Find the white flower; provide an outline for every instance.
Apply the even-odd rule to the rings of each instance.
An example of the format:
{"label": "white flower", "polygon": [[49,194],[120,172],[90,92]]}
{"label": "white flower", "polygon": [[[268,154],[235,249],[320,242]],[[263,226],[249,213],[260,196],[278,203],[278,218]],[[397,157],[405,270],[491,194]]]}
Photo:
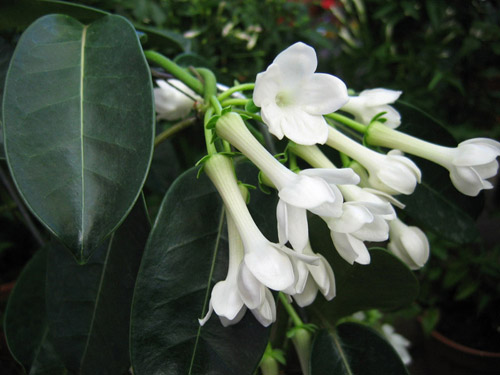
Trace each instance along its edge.
{"label": "white flower", "polygon": [[333,299],[336,293],[334,273],[328,261],[320,254],[314,253],[309,243],[309,241],[303,250],[303,254],[320,257],[320,261],[317,265],[309,264],[303,262],[297,261],[297,271],[298,275],[297,279],[300,280],[297,284],[292,296],[298,305],[304,307],[313,303],[316,297],[318,290],[323,294],[326,300],[330,300]]}
{"label": "white flower", "polygon": [[341,214],[340,206],[342,202],[342,196],[334,184],[354,184],[359,182],[359,177],[350,169],[308,169],[296,174],[281,164],[253,137],[238,114],[229,112],[218,120],[216,126],[217,134],[231,143],[253,162],[272,182],[278,190],[280,199],[277,209],[278,231],[280,238],[280,244],[285,244],[288,240],[294,249],[299,252],[306,246],[308,236],[306,209],[318,215],[328,217],[335,217]]}
{"label": "white flower", "polygon": [[395,219],[389,223],[390,229],[390,241],[388,245],[388,250],[390,251],[409,266],[411,269],[415,270],[423,267],[429,258],[430,250],[428,239],[422,230],[414,226],[408,226],[398,219]]}
{"label": "white flower", "polygon": [[394,103],[402,93],[401,91],[397,91],[381,88],[363,90],[358,96],[349,96],[349,101],[340,109],[350,113],[355,116],[356,121],[360,122],[366,125],[370,124],[371,120],[377,115],[382,112],[386,112],[383,116],[386,120],[383,124],[393,129],[398,127],[401,122],[401,117],[398,111],[388,104]]}
{"label": "white flower", "polygon": [[226,279],[215,284],[212,290],[209,306],[209,310],[204,318],[199,320],[200,325],[204,325],[208,320],[214,310],[224,327],[226,326],[238,323],[243,317],[248,308],[262,325],[267,326],[276,320],[276,311],[275,302],[271,292],[263,284],[258,281],[248,269],[243,261],[244,255],[244,250],[242,242],[234,222],[230,214],[227,214],[227,220],[229,247],[229,262],[228,271]]}
{"label": "white flower", "polygon": [[421,182],[421,172],[414,162],[402,155],[400,151],[396,150],[392,150],[385,155],[374,151],[365,147],[346,136],[330,126],[328,137],[327,144],[332,147],[346,154],[364,166],[369,174],[368,182],[374,188],[392,195],[401,194],[411,195],[416,188],[416,184]]}
{"label": "white flower", "polygon": [[440,165],[449,170],[452,183],[461,193],[470,196],[477,196],[482,189],[490,189],[494,187],[487,179],[496,175],[498,170],[498,163],[496,159],[500,154],[500,143],[494,140],[486,138],[478,138],[470,139],[460,143],[456,148],[440,146],[388,128],[377,123],[373,123],[369,127],[365,139],[371,144],[400,149],[408,153],[424,158]]}
{"label": "white flower", "polygon": [[156,82],[159,87],[154,89],[155,106],[158,120],[163,119],[171,121],[180,119],[188,114],[193,108],[194,103],[193,97],[197,100],[202,100],[199,96],[182,82],[175,79],[171,79],[167,82],[163,80],[156,80]]}
{"label": "white flower", "polygon": [[395,350],[405,365],[409,365],[412,361],[412,359],[408,351],[408,347],[411,345],[410,341],[401,335],[395,332],[394,327],[388,324],[383,324],[381,328],[383,334],[387,340],[392,346]]}
{"label": "white flower", "polygon": [[314,73],[317,67],[317,57],[313,48],[299,41],[279,54],[265,72],[259,73],[256,78],[253,100],[255,104],[261,108],[262,119],[269,128],[270,132],[280,139],[284,136],[299,144],[311,145],[316,143],[325,144],[328,133],[328,126],[322,115],[336,111],[347,102],[348,98],[346,86],[341,80],[334,76],[328,74]]}

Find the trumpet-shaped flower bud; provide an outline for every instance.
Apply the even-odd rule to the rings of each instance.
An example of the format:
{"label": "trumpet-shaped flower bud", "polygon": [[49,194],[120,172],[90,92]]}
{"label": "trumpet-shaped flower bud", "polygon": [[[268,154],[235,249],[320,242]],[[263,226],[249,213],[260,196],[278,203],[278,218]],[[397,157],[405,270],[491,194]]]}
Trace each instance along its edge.
{"label": "trumpet-shaped flower bud", "polygon": [[374,117],[380,113],[385,112],[384,117],[386,120],[385,125],[393,129],[399,126],[401,122],[401,117],[398,111],[388,104],[394,103],[402,93],[401,91],[397,91],[381,88],[363,90],[358,96],[350,96],[348,102],[340,109],[350,113],[355,116],[355,120],[364,124],[368,125]]}
{"label": "trumpet-shaped flower bud", "polygon": [[157,80],[156,82],[159,87],[154,89],[155,106],[157,114],[157,119],[164,119],[172,121],[180,119],[186,116],[193,108],[194,103],[193,97],[197,100],[202,100],[199,96],[182,82],[175,79],[171,79],[167,81],[161,80]]}
{"label": "trumpet-shaped flower bud", "polygon": [[259,73],[256,78],[253,100],[255,104],[261,108],[262,119],[269,128],[270,132],[280,139],[284,136],[299,144],[311,145],[316,143],[325,144],[328,134],[328,126],[322,115],[336,111],[348,101],[347,89],[344,83],[336,77],[328,74],[315,73],[317,66],[317,57],[313,48],[300,42],[291,46],[279,54],[265,72]]}
{"label": "trumpet-shaped flower bud", "polygon": [[243,317],[248,308],[262,325],[267,326],[276,320],[276,309],[274,299],[270,291],[252,275],[243,261],[244,255],[244,248],[233,219],[229,213],[227,219],[229,250],[229,262],[228,271],[226,279],[216,283],[212,290],[209,306],[209,310],[204,318],[199,320],[200,325],[204,325],[215,311],[224,327],[238,323]]}
{"label": "trumpet-shaped flower bud", "polygon": [[277,208],[278,230],[281,245],[289,241],[294,249],[299,252],[306,246],[308,235],[306,209],[320,216],[333,217],[339,216],[341,212],[340,207],[342,200],[340,192],[336,189],[335,184],[354,184],[359,182],[359,177],[350,169],[335,170],[331,169],[316,169],[304,170],[299,174],[295,174],[275,159],[251,134],[238,114],[229,112],[218,120],[216,126],[217,134],[231,143],[259,167],[279,191],[280,202]]}
{"label": "trumpet-shaped flower bud", "polygon": [[304,254],[320,257],[320,262],[316,265],[304,263],[301,264],[303,270],[301,271],[299,267],[298,273],[304,272],[306,276],[305,278],[306,282],[301,285],[301,289],[298,288],[292,296],[299,306],[304,307],[313,303],[319,290],[328,301],[334,298],[336,293],[334,273],[328,261],[320,254],[314,253],[309,243],[309,241],[303,251]]}
{"label": "trumpet-shaped flower bud", "polygon": [[428,239],[422,230],[414,226],[408,226],[398,219],[395,219],[389,223],[390,229],[390,241],[387,248],[395,255],[408,265],[411,269],[415,270],[423,267],[429,258],[430,250]]}
{"label": "trumpet-shaped flower bud", "polygon": [[363,146],[349,138],[335,129],[329,127],[328,145],[348,155],[357,161],[365,167],[369,175],[368,183],[374,188],[392,195],[401,194],[411,195],[416,187],[416,184],[421,182],[421,172],[414,162],[408,158],[403,156],[399,150],[392,150],[386,155],[378,153]]}
{"label": "trumpet-shaped flower bud", "polygon": [[388,147],[396,147],[408,153],[427,159],[440,165],[449,170],[451,181],[456,188],[465,195],[474,196],[478,195],[481,190],[494,188],[487,179],[496,175],[498,170],[498,163],[496,159],[500,154],[500,143],[489,138],[474,138],[460,143],[456,148],[446,147],[430,143],[386,127],[375,122],[369,127],[366,138],[369,143]]}

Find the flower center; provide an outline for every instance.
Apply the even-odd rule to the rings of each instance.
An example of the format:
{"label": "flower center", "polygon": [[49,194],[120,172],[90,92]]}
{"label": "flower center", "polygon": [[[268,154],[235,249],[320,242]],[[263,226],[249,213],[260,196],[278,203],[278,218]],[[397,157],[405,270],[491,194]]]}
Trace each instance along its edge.
{"label": "flower center", "polygon": [[282,108],[285,107],[289,106],[293,104],[293,98],[290,92],[282,91],[278,93],[275,98],[276,102],[277,105]]}

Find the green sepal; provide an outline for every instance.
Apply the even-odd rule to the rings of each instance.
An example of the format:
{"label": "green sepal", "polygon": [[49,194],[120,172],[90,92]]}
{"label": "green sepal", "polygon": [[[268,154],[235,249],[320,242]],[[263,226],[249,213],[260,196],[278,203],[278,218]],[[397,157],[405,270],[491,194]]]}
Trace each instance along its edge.
{"label": "green sepal", "polygon": [[258,180],[259,188],[263,193],[267,194],[271,194],[271,190],[269,188],[263,181],[263,175],[262,171],[259,171],[258,176]]}
{"label": "green sepal", "polygon": [[252,117],[244,113],[242,113],[238,112],[240,116],[244,121],[252,119]]}
{"label": "green sepal", "polygon": [[252,113],[256,113],[260,111],[260,108],[256,106],[252,99],[250,99],[245,105],[245,111]]}
{"label": "green sepal", "polygon": [[228,113],[232,112],[232,106],[226,106],[228,107],[224,107],[221,112],[221,116],[222,116]]}
{"label": "green sepal", "polygon": [[288,330],[286,334],[286,337],[290,339],[294,337],[299,330],[304,329],[309,332],[312,333],[313,333],[318,330],[318,326],[314,324],[309,324],[304,324],[296,326],[293,327]]}
{"label": "green sepal", "polygon": [[387,119],[382,117],[386,114],[387,114],[387,111],[384,111],[377,114],[371,119],[370,124],[374,123],[375,122],[385,123],[387,120]]}
{"label": "green sepal", "polygon": [[206,123],[205,128],[208,129],[215,129],[217,121],[218,121],[221,116],[219,115],[215,115],[210,118],[210,120]]}

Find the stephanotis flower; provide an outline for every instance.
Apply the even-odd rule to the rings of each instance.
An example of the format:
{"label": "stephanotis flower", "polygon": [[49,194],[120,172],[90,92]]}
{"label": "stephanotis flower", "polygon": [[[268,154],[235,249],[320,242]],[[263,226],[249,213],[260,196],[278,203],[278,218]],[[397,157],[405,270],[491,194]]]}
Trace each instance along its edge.
{"label": "stephanotis flower", "polygon": [[477,196],[481,190],[494,188],[487,179],[496,176],[498,169],[498,163],[496,159],[500,154],[500,142],[486,138],[478,138],[470,139],[460,143],[456,148],[446,147],[434,144],[385,127],[377,123],[372,123],[369,128],[366,135],[366,140],[371,144],[389,147],[396,147],[408,153],[424,158],[442,166],[449,170],[452,183],[461,193],[470,196]]}
{"label": "stephanotis flower", "polygon": [[382,191],[392,195],[401,194],[411,195],[418,184],[421,180],[421,172],[414,162],[402,155],[400,151],[396,150],[392,150],[385,155],[374,151],[365,147],[346,136],[334,128],[330,127],[327,143],[328,145],[349,156],[361,164],[367,171],[369,176],[368,181],[371,187]]}
{"label": "stephanotis flower", "polygon": [[403,92],[381,88],[376,88],[374,89],[364,90],[357,96],[349,96],[349,101],[340,109],[355,116],[355,120],[364,124],[368,125],[374,117],[380,113],[385,112],[383,116],[385,119],[384,125],[394,129],[400,125],[401,121],[401,117],[398,111],[388,104],[394,103]]}
{"label": "stephanotis flower", "polygon": [[315,73],[317,66],[317,57],[313,48],[299,41],[279,54],[265,72],[259,73],[256,78],[253,99],[254,103],[260,108],[263,121],[269,127],[269,131],[281,140],[285,136],[289,139],[299,144],[311,145],[316,143],[325,144],[328,134],[328,126],[322,115],[336,111],[347,102],[348,98],[346,86],[340,79],[332,75],[320,73]]}
{"label": "stephanotis flower", "polygon": [[342,196],[334,184],[354,184],[359,182],[359,177],[350,169],[314,169],[301,171],[298,175],[291,171],[274,158],[253,136],[246,127],[240,116],[234,112],[223,115],[217,122],[216,126],[217,134],[231,143],[253,162],[271,181],[277,189],[280,200],[277,208],[278,230],[281,245],[289,242],[296,251],[301,252],[308,242],[308,232],[306,210],[325,217],[338,217],[341,213]]}
{"label": "stephanotis flower", "polygon": [[405,263],[413,270],[423,267],[429,258],[430,250],[428,239],[423,231],[417,227],[413,226],[408,226],[399,219],[395,219],[389,223],[390,229],[390,241],[388,245],[388,249]]}
{"label": "stephanotis flower", "polygon": [[269,289],[256,279],[243,262],[244,254],[243,244],[231,215],[227,214],[227,220],[229,251],[229,263],[227,276],[225,280],[220,281],[213,287],[209,304],[209,309],[205,317],[199,320],[200,325],[204,325],[208,320],[214,311],[218,316],[223,326],[228,326],[238,323],[243,317],[248,308],[259,322],[264,326],[268,326],[276,320],[276,308],[274,298]]}
{"label": "stephanotis flower", "polygon": [[193,108],[195,102],[192,98],[198,100],[202,100],[199,96],[182,82],[176,79],[169,79],[168,82],[164,80],[157,80],[156,82],[159,87],[154,89],[155,106],[158,120],[163,119],[171,121],[180,119],[186,116]]}

